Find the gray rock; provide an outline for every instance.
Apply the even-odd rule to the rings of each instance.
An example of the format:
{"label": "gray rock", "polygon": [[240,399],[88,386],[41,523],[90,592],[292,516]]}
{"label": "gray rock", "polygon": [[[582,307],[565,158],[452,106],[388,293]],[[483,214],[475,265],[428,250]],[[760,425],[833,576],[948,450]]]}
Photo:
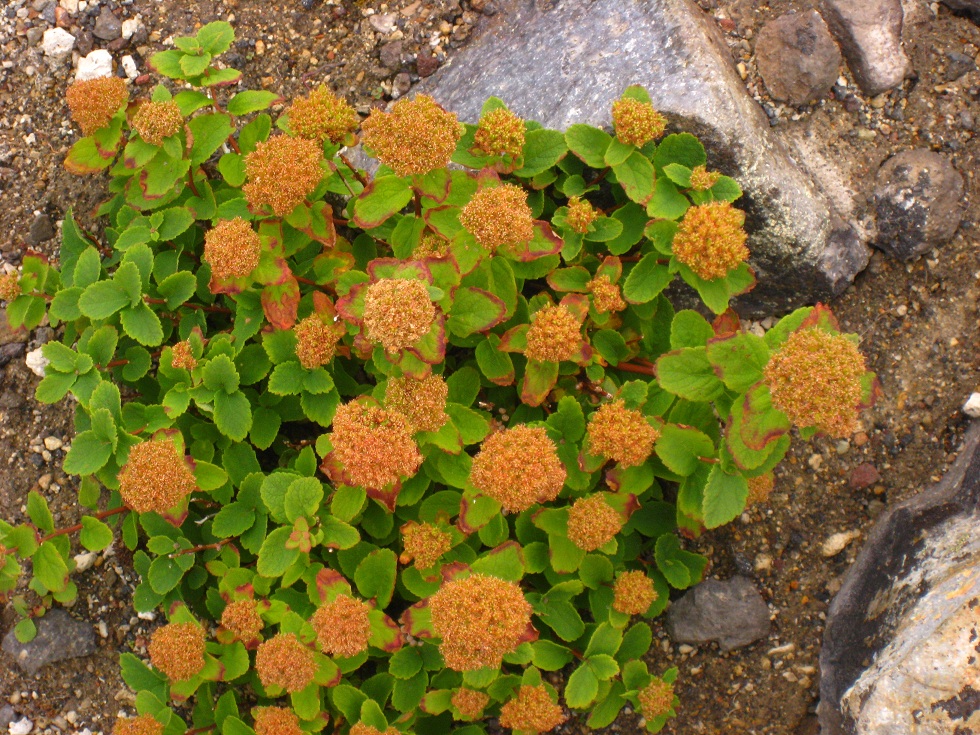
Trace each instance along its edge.
{"label": "gray rock", "polygon": [[31,676],[47,664],[90,655],[96,650],[94,633],[90,625],[81,622],[73,618],[63,609],[57,608],[48,612],[44,617],[37,620],[37,636],[28,643],[20,643],[12,630],[4,637],[2,644],[3,651],[11,655],[20,667]]}
{"label": "gray rock", "polygon": [[964,14],[971,18],[974,22],[980,24],[980,0],[941,0],[941,2],[955,12]]}
{"label": "gray rock", "polygon": [[900,85],[911,72],[910,63],[902,47],[901,38],[904,15],[901,0],[822,0],[824,17],[841,46],[857,82],[868,95],[876,95]]}
{"label": "gray rock", "polygon": [[504,12],[483,21],[484,26],[444,69],[417,87],[466,120],[475,123],[487,95],[502,98],[517,114],[558,130],[580,122],[608,127],[611,104],[629,84],[642,84],[649,90],[655,106],[667,115],[673,130],[695,132],[708,146],[710,166],[737,178],[746,194],[736,205],[746,211],[750,248],[760,284],[738,303],[744,313],[773,313],[827,298],[842,291],[868,262],[869,250],[860,241],[852,225],[842,219],[839,207],[797,166],[735,71],[729,50],[716,29],[690,0],[564,0],[545,12],[522,0],[497,3]]}
{"label": "gray rock", "polygon": [[913,259],[950,239],[956,231],[962,217],[964,184],[963,177],[944,156],[926,149],[916,149],[899,153],[886,161],[876,175],[875,201],[878,226],[877,247],[897,258],[904,260]]}
{"label": "gray rock", "polygon": [[75,45],[76,38],[62,28],[52,28],[43,32],[41,45],[44,55],[56,63],[65,60],[70,54]]}
{"label": "gray rock", "polygon": [[50,217],[43,213],[36,216],[30,227],[26,240],[31,246],[36,246],[54,237],[56,233]]}
{"label": "gray rock", "polygon": [[401,67],[403,48],[403,42],[400,40],[394,40],[383,45],[380,51],[380,60],[383,65],[389,69],[393,70],[397,70]]}
{"label": "gray rock", "polygon": [[744,576],[736,576],[724,581],[709,579],[698,584],[668,608],[666,627],[673,642],[699,644],[717,640],[722,651],[728,651],[748,645],[768,635],[770,631],[770,618],[767,606],[751,581]]}
{"label": "gray rock", "polygon": [[948,735],[980,732],[980,683],[977,678],[980,595],[980,536],[976,532],[980,508],[980,423],[974,422],[966,436],[957,461],[939,484],[894,507],[881,516],[829,608],[820,659],[821,678],[819,715],[822,735],[892,735],[899,732],[920,735]]}
{"label": "gray rock", "polygon": [[103,6],[102,10],[97,19],[93,31],[93,35],[97,38],[107,41],[111,41],[120,38],[122,34],[122,23],[111,11],[108,6]]}
{"label": "gray rock", "polygon": [[12,706],[7,704],[0,708],[0,732],[7,730],[9,725],[16,720],[16,714]]}
{"label": "gray rock", "polygon": [[954,51],[947,53],[947,66],[945,74],[946,81],[955,81],[964,75],[977,69],[974,59],[969,55]]}
{"label": "gray rock", "polygon": [[791,13],[783,15],[765,24],[759,34],[755,48],[757,63],[767,89],[773,98],[798,106],[806,104],[827,95],[838,79],[841,54],[821,16],[815,10],[804,13]]}

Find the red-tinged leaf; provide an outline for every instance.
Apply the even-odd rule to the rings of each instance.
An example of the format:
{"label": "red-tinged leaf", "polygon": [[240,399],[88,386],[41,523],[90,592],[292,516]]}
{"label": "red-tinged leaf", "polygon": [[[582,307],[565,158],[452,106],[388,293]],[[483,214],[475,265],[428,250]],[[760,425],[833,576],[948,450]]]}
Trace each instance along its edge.
{"label": "red-tinged leaf", "polygon": [[383,488],[375,488],[365,487],[366,492],[368,497],[375,499],[387,508],[388,511],[393,513],[395,509],[397,498],[401,488],[401,482],[397,481]]}
{"label": "red-tinged leaf", "polygon": [[337,236],[330,207],[324,201],[318,201],[309,206],[298,206],[286,217],[286,221],[292,226],[315,240],[323,244],[325,248],[332,248],[336,245]]}
{"label": "red-tinged leaf", "polygon": [[373,609],[369,612],[370,630],[371,634],[369,640],[369,644],[390,653],[397,651],[404,645],[406,640],[402,631],[396,622],[379,610]]}
{"label": "red-tinged leaf", "polygon": [[840,332],[840,326],[837,319],[829,307],[821,303],[818,303],[800,325],[797,331],[815,327],[836,334]]}
{"label": "red-tinged leaf", "polygon": [[541,405],[557,382],[559,367],[558,363],[529,360],[526,367],[521,387],[521,401],[531,407]]}
{"label": "red-tinged leaf", "polygon": [[314,308],[314,312],[323,319],[331,321],[335,318],[337,313],[333,303],[327,294],[320,291],[315,291],[312,297]]}
{"label": "red-tinged leaf", "polygon": [[861,397],[858,408],[863,410],[871,407],[884,395],[882,386],[877,376],[872,372],[866,372],[861,377],[861,384],[862,388]]}
{"label": "red-tinged leaf", "polygon": [[530,325],[517,325],[503,334],[497,349],[503,352],[514,352],[523,353],[527,348],[526,336]]}
{"label": "red-tinged leaf", "polygon": [[178,528],[182,525],[188,514],[189,498],[185,497],[178,503],[174,506],[164,511],[159,513],[162,518],[176,528]]}
{"label": "red-tinged leaf", "polygon": [[594,455],[588,451],[587,445],[578,456],[578,465],[580,470],[590,474],[599,470],[607,463],[606,459],[598,455]]}
{"label": "red-tinged leaf", "polygon": [[290,273],[288,277],[283,283],[267,286],[262,290],[261,301],[264,313],[272,326],[277,329],[291,329],[296,322],[298,309],[301,296],[298,281]]}
{"label": "red-tinged leaf", "polygon": [[500,513],[501,507],[497,501],[487,496],[469,491],[462,496],[459,517],[457,521],[457,526],[461,533],[468,535],[476,532],[487,524],[494,517]]}
{"label": "red-tinged leaf", "polygon": [[524,632],[518,640],[518,645],[525,642],[532,643],[539,639],[539,633],[532,623],[529,622]]}
{"label": "red-tinged leaf", "polygon": [[439,168],[423,176],[413,176],[413,184],[417,193],[421,196],[435,201],[441,203],[446,199],[450,191],[451,179],[451,174],[446,168]]}
{"label": "red-tinged leaf", "polygon": [[604,496],[607,503],[621,514],[625,522],[628,522],[632,514],[640,508],[640,503],[636,495],[632,493],[608,493]]}
{"label": "red-tinged leaf", "polygon": [[463,575],[469,576],[471,569],[468,565],[460,561],[456,561],[449,564],[442,565],[440,571],[440,576],[444,582],[450,582]]}
{"label": "red-tinged leaf", "polygon": [[558,304],[564,306],[575,318],[581,324],[584,322],[589,313],[590,302],[587,296],[582,294],[572,293],[564,296]]}
{"label": "red-tinged leaf", "polygon": [[461,287],[455,293],[447,324],[449,331],[460,337],[466,337],[479,332],[485,332],[505,321],[507,308],[503,300],[483,289],[472,287]]}
{"label": "red-tinged leaf", "polygon": [[771,406],[771,395],[767,386],[761,382],[746,393],[744,397],[733,404],[731,417],[733,429],[737,431],[742,442],[750,449],[761,452],[771,443],[787,433],[791,425],[789,420],[783,413]]}
{"label": "red-tinged leaf", "polygon": [[64,163],[65,169],[74,175],[84,175],[96,173],[108,167],[112,162],[115,156],[115,149],[102,151],[96,143],[93,137],[85,137],[78,140],[70,149]]}
{"label": "red-tinged leaf", "polygon": [[408,204],[412,198],[412,188],[407,180],[397,176],[381,176],[371,181],[354,202],[352,222],[360,228],[367,230],[378,227]]}
{"label": "red-tinged leaf", "polygon": [[462,226],[459,221],[460,208],[456,206],[443,205],[425,210],[422,216],[427,227],[448,241],[452,241],[455,235],[463,230]]}
{"label": "red-tinged leaf", "polygon": [[437,365],[443,361],[446,353],[447,339],[445,324],[445,318],[441,313],[437,313],[436,317],[428,333],[406,351],[428,365]]}
{"label": "red-tinged leaf", "polygon": [[497,250],[502,254],[521,262],[528,262],[561,252],[564,244],[560,236],[552,230],[550,223],[540,220],[534,220],[534,236],[530,241],[514,246],[503,247]]}
{"label": "red-tinged leaf", "polygon": [[367,270],[372,282],[384,279],[420,280],[428,285],[432,283],[432,275],[426,267],[423,261],[404,261],[393,258],[377,258],[368,263]]}
{"label": "red-tinged leaf", "polygon": [[607,256],[596,270],[596,277],[606,276],[611,283],[616,283],[622,275],[622,263],[619,257],[615,256]]}
{"label": "red-tinged leaf", "polygon": [[737,333],[740,329],[740,320],[738,314],[730,308],[715,318],[711,325],[716,336],[721,337],[728,336]]}
{"label": "red-tinged leaf", "polygon": [[319,665],[318,669],[314,677],[314,682],[313,686],[319,685],[321,687],[329,688],[338,685],[342,679],[342,673],[336,663],[328,657],[321,654],[317,656]]}
{"label": "red-tinged leaf", "polygon": [[423,600],[414,604],[404,611],[399,621],[403,630],[410,635],[417,638],[432,638],[435,634],[431,620],[431,613],[428,607],[428,600]]}
{"label": "red-tinged leaf", "polygon": [[571,362],[584,366],[591,364],[594,352],[591,346],[583,341],[580,345],[576,353],[569,358]]}
{"label": "red-tinged leaf", "polygon": [[356,325],[360,325],[363,318],[365,300],[368,284],[366,283],[358,283],[351,288],[348,294],[338,299],[336,303],[336,308],[338,313],[344,320]]}
{"label": "red-tinged leaf", "polygon": [[557,292],[565,292],[588,293],[588,283],[592,277],[591,273],[581,265],[553,270],[547,277],[547,282],[550,287]]}
{"label": "red-tinged leaf", "polygon": [[333,284],[345,272],[354,268],[355,262],[353,254],[333,249],[324,252],[314,258],[313,263],[313,269],[317,282],[322,285]]}

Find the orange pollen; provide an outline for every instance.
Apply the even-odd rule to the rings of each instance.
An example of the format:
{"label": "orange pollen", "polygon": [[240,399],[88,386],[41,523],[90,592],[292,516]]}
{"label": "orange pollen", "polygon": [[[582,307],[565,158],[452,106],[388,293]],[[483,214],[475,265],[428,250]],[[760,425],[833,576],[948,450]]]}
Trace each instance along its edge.
{"label": "orange pollen", "polygon": [[666,119],[648,103],[629,98],[624,98],[614,102],[612,106],[613,127],[617,138],[625,144],[641,147],[647,143],[658,138],[664,133],[666,126]]}
{"label": "orange pollen", "polygon": [[364,602],[342,593],[332,601],[321,605],[314,614],[310,622],[316,633],[318,642],[322,651],[327,654],[348,658],[355,656],[367,650],[372,627],[369,618],[370,606]]}
{"label": "orange pollen", "polygon": [[640,411],[626,408],[622,399],[601,405],[590,417],[587,429],[591,453],[619,462],[624,467],[630,467],[642,464],[652,454],[654,445],[660,434],[646,419]]}
{"label": "orange pollen", "polygon": [[387,112],[375,109],[362,124],[363,142],[379,159],[399,176],[422,175],[447,165],[462,134],[462,130],[455,114],[447,112],[430,97],[425,95],[419,95],[412,99],[401,99]]}
{"label": "orange pollen", "polygon": [[262,143],[258,143],[255,150],[246,156],[245,165],[248,181],[243,188],[246,199],[252,207],[269,206],[276,215],[283,216],[288,214],[317,188],[324,174],[320,165],[322,151],[319,145],[311,140],[283,135],[277,135]]}
{"label": "orange pollen", "polygon": [[291,693],[301,691],[311,683],[318,669],[313,652],[292,633],[280,633],[271,639],[260,644],[256,653],[255,668],[263,687],[275,686]]}
{"label": "orange pollen", "polygon": [[427,523],[420,524],[407,524],[402,530],[402,536],[404,552],[409,558],[414,559],[414,566],[419,569],[430,569],[440,558],[444,554],[452,548],[452,538],[451,534],[435,525]]}
{"label": "orange pollen", "polygon": [[257,610],[255,601],[251,599],[241,599],[227,604],[221,616],[221,625],[232,633],[239,640],[245,643],[251,642],[257,638],[264,627],[264,622]]}
{"label": "orange pollen", "polygon": [[567,473],[557,453],[557,449],[544,428],[520,425],[493,434],[484,441],[479,452],[473,459],[470,480],[479,491],[499,502],[506,512],[520,512],[536,504],[554,500],[563,488]]}
{"label": "orange pollen", "polygon": [[772,394],[772,405],[788,416],[793,423],[801,427],[813,426],[822,432],[836,438],[847,437],[856,430],[859,406],[862,394],[861,379],[866,370],[864,358],[854,344],[843,335],[834,335],[817,328],[808,328],[793,333],[777,353],[771,357],[764,371],[764,378]]}
{"label": "orange pollen", "polygon": [[344,138],[358,128],[359,118],[355,110],[342,99],[334,95],[326,86],[321,84],[316,90],[311,91],[308,96],[297,98],[286,111],[289,121],[289,128],[299,137],[320,142],[326,139],[335,144],[342,142]]}
{"label": "orange pollen", "polygon": [[587,233],[589,228],[594,221],[598,218],[599,214],[588,200],[581,199],[573,196],[569,200],[567,206],[566,222],[571,229],[579,233],[583,234]]}
{"label": "orange pollen", "polygon": [[343,326],[338,323],[325,323],[318,315],[313,314],[300,321],[294,328],[297,339],[296,353],[300,363],[305,369],[312,369],[330,363],[335,356],[336,346],[343,334]]}
{"label": "orange pollen", "polygon": [[693,168],[690,177],[691,189],[698,191],[705,191],[713,187],[721,177],[720,172],[708,171],[704,165],[698,165]]}
{"label": "orange pollen", "polygon": [[652,682],[639,692],[637,696],[642,714],[647,720],[666,715],[674,708],[674,693],[673,686],[655,677]]}
{"label": "orange pollen", "polygon": [[542,733],[550,731],[567,720],[559,705],[553,702],[547,690],[543,685],[533,686],[524,685],[520,687],[517,696],[503,705],[500,716],[500,725],[518,731]]}
{"label": "orange pollen", "polygon": [[261,240],[248,221],[240,217],[229,220],[223,220],[206,233],[203,257],[210,267],[213,275],[220,279],[248,277],[258,265],[261,251]]}
{"label": "orange pollen", "polygon": [[657,599],[658,595],[654,587],[654,581],[641,571],[626,571],[619,575],[614,584],[614,592],[613,609],[621,613],[629,615],[643,615]]}
{"label": "orange pollen", "polygon": [[349,732],[349,735],[402,735],[395,727],[390,726],[383,732],[375,728],[364,723],[359,722],[352,726]]}
{"label": "orange pollen", "polygon": [[13,272],[0,277],[0,300],[12,301],[21,295],[22,291],[19,281],[19,273]]}
{"label": "orange pollen", "polygon": [[422,281],[406,279],[382,279],[370,285],[365,295],[363,319],[369,340],[382,344],[387,352],[396,352],[411,346],[430,331],[436,315],[435,307],[430,299],[427,288]]}
{"label": "orange pollen", "polygon": [[385,410],[354,401],[339,407],[333,419],[331,440],[336,457],[343,467],[352,484],[369,488],[381,489],[391,485],[401,478],[414,475],[423,459],[411,435],[412,431],[407,419],[399,412]]}
{"label": "orange pollen", "polygon": [[755,505],[763,503],[767,501],[774,487],[774,474],[770,472],[759,476],[753,477],[747,479],[748,487],[747,506]]}
{"label": "orange pollen", "polygon": [[184,122],[179,106],[174,101],[156,102],[149,101],[141,104],[131,122],[132,127],[140,136],[144,142],[157,146],[161,145],[165,139],[176,134],[182,130]]}
{"label": "orange pollen", "polygon": [[531,607],[517,584],[484,574],[474,574],[468,577],[447,582],[429,600],[432,624],[436,634],[443,639],[439,649],[448,667],[457,671],[475,670],[484,667],[496,668],[500,666],[503,656],[515,650],[527,632],[530,624]]}
{"label": "orange pollen", "polygon": [[532,212],[527,203],[527,194],[520,186],[505,184],[500,186],[485,188],[477,192],[459,213],[459,219],[464,228],[472,234],[478,243],[492,251],[504,246],[514,246],[530,241],[534,236],[534,228]]}
{"label": "orange pollen", "polygon": [[299,718],[292,710],[279,707],[258,707],[253,711],[254,717],[254,728],[256,735],[303,735],[304,732],[300,726]]}
{"label": "orange pollen", "polygon": [[66,91],[66,98],[72,119],[80,125],[83,135],[87,136],[109,125],[112,118],[128,100],[128,93],[124,79],[112,76],[105,76],[72,84]]}
{"label": "orange pollen", "polygon": [[672,249],[678,261],[686,265],[698,276],[704,280],[713,280],[724,277],[732,270],[748,259],[749,252],[745,244],[748,237],[743,229],[745,214],[727,202],[711,202],[689,208],[685,214],[674,237]]}
{"label": "orange pollen", "polygon": [[415,379],[410,377],[398,378],[390,378],[387,383],[385,395],[385,407],[401,413],[407,418],[414,431],[429,432],[437,432],[449,419],[445,411],[448,395],[448,386],[442,376],[435,374],[430,374],[423,379]]}
{"label": "orange pollen", "polygon": [[506,108],[497,108],[483,115],[480,120],[474,135],[475,146],[486,156],[508,156],[516,158],[522,155],[525,140],[525,130],[524,121]]}
{"label": "orange pollen", "polygon": [[190,622],[185,623],[170,623],[159,628],[152,633],[148,649],[151,664],[171,679],[177,681],[187,680],[199,673],[205,667],[205,631],[200,625]]}
{"label": "orange pollen", "polygon": [[171,367],[178,369],[182,369],[192,370],[197,367],[197,360],[194,358],[189,340],[185,340],[175,343],[172,347],[172,352]]}
{"label": "orange pollen", "polygon": [[132,446],[128,458],[118,476],[120,494],[128,507],[140,513],[153,511],[163,513],[173,508],[197,489],[197,483],[185,457],[179,453],[176,445],[171,438],[156,438]]}
{"label": "orange pollen", "polygon": [[609,505],[600,493],[591,496],[577,499],[569,510],[568,523],[568,538],[577,546],[586,551],[593,551],[604,546],[617,535],[625,523],[621,514]]}
{"label": "orange pollen", "polygon": [[146,714],[132,718],[118,718],[112,732],[115,735],[162,735],[164,728],[163,724],[156,720],[152,715]]}
{"label": "orange pollen", "polygon": [[546,362],[558,362],[571,359],[579,352],[582,341],[581,324],[565,306],[559,304],[546,306],[535,313],[526,337],[527,347],[524,354],[530,360]]}
{"label": "orange pollen", "polygon": [[455,691],[451,698],[451,703],[465,719],[472,720],[481,717],[485,708],[489,702],[489,695],[483,692],[463,687]]}
{"label": "orange pollen", "polygon": [[619,286],[611,282],[608,276],[602,275],[594,278],[588,282],[587,287],[593,295],[593,302],[598,313],[616,312],[624,310],[627,306],[621,295]]}

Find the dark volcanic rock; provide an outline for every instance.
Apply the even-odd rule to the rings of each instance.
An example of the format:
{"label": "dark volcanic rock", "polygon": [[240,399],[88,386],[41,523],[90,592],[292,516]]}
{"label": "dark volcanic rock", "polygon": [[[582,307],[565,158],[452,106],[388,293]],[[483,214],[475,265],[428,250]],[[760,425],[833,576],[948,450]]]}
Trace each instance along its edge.
{"label": "dark volcanic rock", "polygon": [[36,620],[37,634],[33,640],[27,643],[19,643],[12,629],[4,638],[2,644],[2,650],[11,655],[19,666],[31,675],[47,664],[73,658],[91,655],[95,650],[94,634],[91,626],[72,618],[64,609],[56,608],[48,612],[44,617]]}
{"label": "dark volcanic rock", "polygon": [[122,30],[121,25],[121,21],[109,10],[108,6],[104,6],[99,16],[96,21],[93,31],[94,36],[105,41],[112,41],[120,38]]}
{"label": "dark volcanic rock", "polygon": [[54,237],[56,233],[50,217],[46,214],[42,214],[37,215],[32,223],[26,240],[31,245],[36,246]]}
{"label": "dark volcanic rock", "polygon": [[666,624],[668,633],[674,642],[699,644],[717,640],[723,652],[748,645],[768,635],[770,630],[770,618],[767,606],[751,581],[745,577],[737,576],[725,581],[708,579],[694,587],[669,607]]}
{"label": "dark volcanic rock", "polygon": [[806,104],[827,95],[837,80],[842,57],[822,17],[814,10],[804,13],[792,13],[781,16],[765,24],[759,34],[755,48],[758,67],[767,88],[773,98],[797,106]]}
{"label": "dark volcanic rock", "polygon": [[911,72],[910,63],[902,47],[901,38],[904,15],[901,0],[823,0],[823,15],[842,48],[849,66],[861,88],[869,95],[876,95],[899,85]]}
{"label": "dark volcanic rock", "polygon": [[941,0],[941,2],[955,12],[964,14],[969,17],[975,22],[980,24],[980,0]]}

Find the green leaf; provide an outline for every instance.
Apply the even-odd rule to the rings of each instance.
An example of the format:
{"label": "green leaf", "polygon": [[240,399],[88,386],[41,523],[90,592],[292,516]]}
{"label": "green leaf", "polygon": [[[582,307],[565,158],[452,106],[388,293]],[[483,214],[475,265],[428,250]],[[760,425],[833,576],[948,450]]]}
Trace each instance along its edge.
{"label": "green leaf", "polygon": [[466,337],[477,332],[485,332],[503,321],[506,314],[506,306],[501,299],[482,289],[467,287],[460,287],[455,293],[446,326],[451,333],[460,337]]}
{"label": "green leaf", "polygon": [[737,518],[744,510],[748,493],[748,485],[745,479],[740,473],[730,474],[723,471],[718,464],[713,466],[704,490],[703,509],[704,524],[708,528],[716,528]]}
{"label": "green leaf", "polygon": [[763,378],[763,371],[769,360],[769,350],[764,339],[748,332],[739,332],[732,336],[708,341],[706,348],[706,356],[718,375],[728,388],[740,393],[745,392]]}
{"label": "green leaf", "polygon": [[362,487],[340,486],[335,492],[332,498],[330,509],[332,516],[342,521],[349,522],[358,515],[363,507],[366,497],[366,491]]}
{"label": "green leaf", "polygon": [[228,355],[221,354],[214,357],[204,365],[202,377],[205,387],[213,391],[222,391],[227,394],[235,393],[239,387],[239,376],[232,359]]}
{"label": "green leaf", "polygon": [[391,549],[376,549],[367,555],[358,565],[354,575],[354,581],[360,594],[366,598],[376,598],[376,603],[380,609],[386,608],[391,599],[394,592],[397,569],[397,556]]}
{"label": "green leaf", "polygon": [[99,437],[93,430],[87,430],[76,435],[66,456],[63,465],[63,469],[67,474],[76,475],[88,475],[96,472],[106,465],[113,451],[112,444]]}
{"label": "green leaf", "polygon": [[197,287],[197,280],[193,273],[186,271],[179,271],[170,275],[158,284],[158,292],[166,301],[166,308],[173,311],[193,296]]}
{"label": "green leaf", "polygon": [[688,347],[704,347],[708,341],[716,336],[712,327],[698,312],[691,310],[682,310],[675,313],[670,329],[670,348],[676,350]]}
{"label": "green leaf", "polygon": [[232,394],[216,393],[214,399],[214,416],[215,424],[221,433],[236,441],[243,441],[252,427],[251,405],[247,397],[239,391]]}
{"label": "green leaf", "polygon": [[228,473],[219,466],[199,460],[195,461],[194,474],[198,487],[205,492],[209,492],[223,486],[229,480]]}
{"label": "green leaf", "polygon": [[665,424],[662,429],[655,445],[655,450],[657,455],[671,471],[683,476],[691,475],[698,467],[704,458],[709,459],[714,457],[716,452],[713,442],[707,435],[697,429],[671,424]]}
{"label": "green leaf", "polygon": [[14,633],[17,640],[22,643],[28,643],[36,637],[37,629],[33,620],[29,618],[25,618],[17,623],[14,627]]}
{"label": "green leaf", "polygon": [[105,319],[128,305],[130,301],[125,291],[116,283],[112,281],[96,281],[87,287],[79,298],[78,307],[84,316],[96,320]]}
{"label": "green leaf", "polygon": [[321,528],[323,532],[323,538],[322,545],[327,548],[332,549],[339,549],[343,550],[353,548],[360,540],[360,534],[354,527],[335,517],[329,516],[321,521]]}
{"label": "green leaf", "polygon": [[604,654],[590,656],[587,660],[588,666],[600,681],[604,681],[610,679],[619,673],[619,666],[613,656]]}
{"label": "green leaf", "polygon": [[45,376],[38,385],[36,392],[36,397],[39,402],[46,403],[53,403],[62,400],[75,383],[78,377],[73,373],[60,373],[52,369],[48,369]]}
{"label": "green leaf", "polygon": [[483,414],[455,403],[447,403],[446,411],[459,433],[464,445],[476,444],[484,439],[490,432],[490,424]]}
{"label": "green leaf", "polygon": [[719,380],[706,356],[705,347],[696,347],[673,351],[661,356],[656,363],[656,372],[658,381],[664,390],[692,401],[710,401],[719,397],[725,392],[724,384]]}
{"label": "green leaf", "polygon": [[249,435],[250,442],[260,449],[268,449],[278,437],[282,422],[280,414],[275,410],[259,406],[253,409],[253,420]]}
{"label": "green leaf", "polygon": [[275,529],[266,537],[259,551],[256,569],[260,576],[273,578],[280,577],[299,558],[300,552],[296,549],[285,548],[292,532],[292,527],[280,527]]}
{"label": "green leaf", "polygon": [[196,38],[202,49],[212,55],[217,55],[227,51],[234,40],[234,30],[230,23],[223,21],[214,21],[203,26],[197,31]]}
{"label": "green leaf", "polygon": [[616,330],[604,329],[594,333],[591,338],[591,343],[593,347],[605,361],[614,367],[630,357],[630,350],[621,334]]}
{"label": "green leaf", "polygon": [[200,55],[185,54],[179,61],[181,69],[187,77],[195,77],[201,75],[209,66],[212,59],[210,53],[204,53]]}
{"label": "green leaf", "polygon": [[691,185],[691,178],[692,170],[685,166],[676,163],[672,163],[664,166],[663,171],[672,182],[683,188],[689,188]]}
{"label": "green leaf", "polygon": [[412,677],[408,679],[399,679],[395,681],[391,701],[393,707],[402,712],[412,712],[418,708],[425,694],[428,684],[428,673],[424,671],[419,671]]}
{"label": "green leaf", "polygon": [[579,442],[585,434],[586,424],[584,413],[582,408],[578,401],[572,396],[563,396],[559,401],[557,410],[548,417],[547,425],[558,433],[565,442]]}
{"label": "green leaf", "polygon": [[297,361],[288,361],[277,364],[270,375],[268,386],[268,391],[276,395],[294,395],[302,392],[307,372]]}
{"label": "green leaf", "polygon": [[184,55],[182,51],[174,49],[156,53],[150,59],[149,63],[151,69],[164,76],[174,79],[182,79],[184,75],[180,62]]}
{"label": "green leaf", "polygon": [[192,166],[199,165],[208,159],[229,137],[234,130],[228,115],[221,113],[199,115],[188,121],[187,125],[190,131],[193,142],[190,153],[190,162]]}
{"label": "green leaf", "polygon": [[[246,172],[244,156],[236,153],[225,153],[220,158],[218,164],[218,169],[222,176],[229,185],[235,187],[241,187],[246,179]],[[230,200],[238,205],[244,205],[244,200],[239,198],[239,199]],[[222,206],[231,207],[232,203],[227,203]],[[225,210],[219,208],[219,214],[223,213]]]}
{"label": "green leaf", "polygon": [[675,220],[681,217],[690,207],[690,202],[668,178],[659,178],[656,182],[652,197],[647,204],[647,212],[648,216],[659,219]]}
{"label": "green leaf", "polygon": [[101,521],[95,518],[87,516],[83,516],[81,520],[82,526],[80,534],[80,543],[87,549],[94,552],[101,551],[110,545],[113,540],[113,532],[109,526]]}
{"label": "green leaf", "polygon": [[611,142],[604,156],[605,163],[610,166],[615,166],[621,164],[637,149],[633,146],[622,142],[615,137]]}
{"label": "green leaf", "polygon": [[659,263],[661,256],[657,253],[649,253],[643,257],[630,272],[625,281],[623,288],[623,296],[629,302],[635,304],[648,303],[661,293],[669,284],[673,277],[666,264]]}
{"label": "green leaf", "polygon": [[287,520],[291,523],[301,517],[313,517],[319,509],[323,496],[323,486],[317,479],[309,477],[303,477],[295,480],[287,488],[284,500],[284,510]]}
{"label": "green leaf", "polygon": [[396,176],[380,176],[372,181],[362,192],[354,202],[353,213],[353,220],[355,224],[363,229],[372,229],[379,226],[409,203],[413,197],[410,183],[406,179]]}
{"label": "green leaf", "polygon": [[660,170],[672,163],[680,164],[690,169],[706,164],[707,158],[704,147],[696,137],[689,133],[681,133],[668,135],[660,141],[654,156],[654,164]]}
{"label": "green leaf", "polygon": [[263,90],[246,90],[235,95],[229,100],[226,109],[231,115],[242,115],[257,111],[266,109],[281,99],[281,97],[275,93]]}
{"label": "green leaf", "polygon": [[563,640],[569,642],[575,641],[584,633],[585,627],[580,614],[573,604],[565,600],[548,599],[547,603],[543,603],[535,611],[539,618],[554,631],[556,635]]}
{"label": "green leaf", "polygon": [[389,660],[389,673],[397,679],[409,679],[421,670],[423,663],[419,650],[415,647],[409,646],[405,646],[394,653]]}
{"label": "green leaf", "polygon": [[160,595],[165,595],[177,587],[184,575],[184,570],[176,563],[175,559],[165,556],[157,556],[150,565],[147,579],[153,591]]}
{"label": "green leaf", "polygon": [[145,302],[139,302],[136,306],[126,309],[121,316],[121,323],[125,333],[144,346],[151,347],[160,345],[163,340],[163,329],[159,318]]}
{"label": "green leaf", "polygon": [[654,192],[654,182],[655,176],[654,167],[646,157],[638,151],[634,151],[623,163],[613,167],[614,173],[627,196],[636,203],[645,204]]}
{"label": "green leaf", "polygon": [[599,655],[614,656],[617,652],[623,640],[623,634],[621,630],[614,627],[605,621],[599,625],[593,633],[590,639],[587,647],[583,655],[587,658],[589,658]]}
{"label": "green leaf", "polygon": [[584,124],[573,124],[566,130],[565,139],[568,149],[590,167],[600,170],[606,168],[605,155],[612,141],[612,137],[600,129]]}
{"label": "green leaf", "polygon": [[73,287],[64,289],[58,292],[51,301],[50,308],[50,313],[51,317],[64,321],[73,321],[79,319],[82,315],[78,305],[78,300],[83,292],[82,288]]}
{"label": "green leaf", "polygon": [[673,588],[684,589],[700,581],[704,569],[707,564],[707,559],[700,555],[682,550],[677,536],[672,533],[660,536],[657,540],[655,547],[655,562]]}
{"label": "green leaf", "polygon": [[240,535],[253,526],[255,518],[255,510],[242,502],[233,502],[222,506],[215,516],[212,525],[212,533],[219,538],[228,538]]}
{"label": "green leaf", "polygon": [[585,239],[592,242],[606,242],[614,240],[623,232],[623,224],[620,220],[610,217],[600,216],[594,220],[590,227],[590,231],[585,235]]}
{"label": "green leaf", "polygon": [[573,657],[572,652],[566,647],[547,640],[538,640],[531,644],[532,654],[532,663],[538,668],[547,671],[557,671],[561,669],[571,661]]}
{"label": "green leaf", "polygon": [[566,703],[572,709],[585,709],[594,702],[598,694],[599,688],[599,680],[587,662],[583,662],[568,678],[564,692]]}
{"label": "green leaf", "polygon": [[50,533],[55,529],[53,518],[46,499],[37,492],[32,490],[28,493],[27,504],[27,509],[28,515],[34,525],[39,529]]}
{"label": "green leaf", "polygon": [[493,383],[504,386],[513,384],[515,380],[515,370],[511,356],[506,352],[499,351],[500,337],[494,334],[489,334],[486,339],[478,343],[475,350],[477,363],[482,373]]}
{"label": "green leaf", "polygon": [[39,546],[32,557],[34,578],[48,590],[53,593],[60,593],[67,589],[69,582],[69,571],[64,558],[53,541],[46,541]]}
{"label": "green leaf", "polygon": [[182,207],[175,207],[162,210],[163,218],[163,222],[157,229],[158,240],[166,242],[173,239],[187,230],[194,222],[194,218],[188,210]]}
{"label": "green leaf", "polygon": [[523,178],[529,178],[550,168],[563,158],[568,149],[565,140],[565,136],[558,131],[542,129],[529,131],[525,136],[525,141],[523,149],[523,167],[514,174]]}

